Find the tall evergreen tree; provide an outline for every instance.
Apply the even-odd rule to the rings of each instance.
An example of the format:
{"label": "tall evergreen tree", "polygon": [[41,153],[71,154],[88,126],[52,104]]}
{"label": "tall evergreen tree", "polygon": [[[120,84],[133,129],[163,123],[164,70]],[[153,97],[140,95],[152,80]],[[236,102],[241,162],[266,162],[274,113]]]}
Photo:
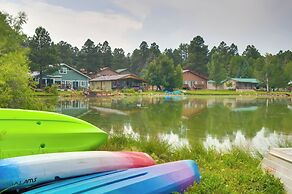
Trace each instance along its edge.
{"label": "tall evergreen tree", "polygon": [[132,72],[137,74],[141,74],[143,69],[147,66],[147,64],[149,56],[149,47],[146,41],[142,41],[139,47],[139,49],[135,49],[131,57],[131,70]]}
{"label": "tall evergreen tree", "polygon": [[40,80],[39,85],[41,89],[42,87],[42,80],[44,72],[49,73],[50,69],[49,65],[54,65],[57,61],[58,58],[56,50],[54,46],[54,44],[51,39],[49,33],[46,29],[42,27],[38,27],[37,29],[36,27],[35,33],[33,37],[29,39],[29,46],[31,50],[30,55],[31,65],[31,69],[40,71]]}
{"label": "tall evergreen tree", "polygon": [[84,68],[88,71],[95,72],[101,67],[101,57],[98,52],[98,47],[96,46],[95,45],[93,41],[89,39],[88,38],[82,47],[79,54],[79,66],[80,68]]}
{"label": "tall evergreen tree", "polygon": [[253,69],[248,62],[245,57],[239,56],[232,56],[230,60],[230,72],[229,76],[231,77],[244,78],[249,78],[253,76]]}
{"label": "tall evergreen tree", "polygon": [[153,42],[150,47],[149,50],[149,56],[147,60],[148,64],[150,62],[161,54],[161,52],[158,45],[154,42]]}
{"label": "tall evergreen tree", "polygon": [[188,48],[188,63],[187,67],[190,69],[202,74],[207,74],[208,53],[208,46],[204,44],[204,41],[202,37],[201,36],[197,36],[193,38],[193,39],[190,43],[189,47]]}
{"label": "tall evergreen tree", "polygon": [[257,49],[256,49],[254,45],[248,45],[242,55],[248,58],[252,58],[256,60],[257,59],[260,57],[261,57],[261,55]]}
{"label": "tall evergreen tree", "polygon": [[103,43],[100,50],[102,59],[102,66],[105,67],[112,67],[113,59],[111,47],[110,47],[108,42],[107,41],[103,41],[105,42]]}
{"label": "tall evergreen tree", "polygon": [[71,47],[73,46],[68,43],[63,41],[61,41],[55,45],[58,57],[58,62],[68,64],[68,65],[76,67],[78,63],[77,58],[79,50],[77,47]]}
{"label": "tall evergreen tree", "polygon": [[123,49],[121,48],[115,48],[113,52],[113,57],[112,68],[114,69],[127,68],[129,64],[128,65],[128,61],[125,55],[125,53]]}
{"label": "tall evergreen tree", "polygon": [[220,51],[214,51],[211,57],[211,59],[208,64],[209,79],[213,80],[215,83],[216,87],[222,83],[227,77],[227,72],[225,67],[226,63],[226,59],[225,56],[220,53]]}

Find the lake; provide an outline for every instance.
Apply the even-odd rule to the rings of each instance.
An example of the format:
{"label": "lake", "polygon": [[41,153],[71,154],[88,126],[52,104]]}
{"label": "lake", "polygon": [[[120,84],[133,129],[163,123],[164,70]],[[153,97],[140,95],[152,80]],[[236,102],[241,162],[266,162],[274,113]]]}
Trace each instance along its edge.
{"label": "lake", "polygon": [[135,138],[144,137],[148,138],[157,137],[168,142],[175,147],[186,146],[193,142],[202,142],[206,148],[214,148],[218,150],[228,150],[234,146],[238,146],[246,148],[253,148],[261,153],[265,152],[271,147],[285,146],[292,143],[292,98],[276,98],[236,97],[213,97],[208,96],[196,97],[191,96],[137,97],[126,97],[90,98],[69,100],[65,99],[59,101],[55,111],[85,120],[110,133],[115,134],[122,134]]}

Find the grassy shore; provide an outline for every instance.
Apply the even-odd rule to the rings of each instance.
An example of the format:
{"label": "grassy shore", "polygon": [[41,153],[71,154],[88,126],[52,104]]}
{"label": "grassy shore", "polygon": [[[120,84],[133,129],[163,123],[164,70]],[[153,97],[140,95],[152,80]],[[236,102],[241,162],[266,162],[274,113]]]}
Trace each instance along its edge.
{"label": "grassy shore", "polygon": [[147,140],[143,139],[137,140],[123,136],[111,136],[106,144],[98,150],[122,151],[121,150],[146,152],[154,158],[157,163],[164,163],[178,160],[191,159],[196,161],[200,169],[202,177],[202,181],[188,189],[187,193],[202,193],[200,194],[217,193],[223,194],[228,193],[265,193],[269,194],[273,193],[285,193],[283,186],[278,179],[275,178],[271,175],[262,171],[260,167],[260,163],[262,158],[260,155],[256,156],[252,156],[245,151],[235,148],[231,152],[225,153],[219,153],[213,150],[206,150],[201,144],[192,145],[189,147],[173,149],[168,143],[155,139]]}
{"label": "grassy shore", "polygon": [[81,91],[77,91],[71,90],[73,91],[57,91],[56,93],[52,93],[44,91],[35,91],[33,94],[34,96],[43,97],[57,96],[64,97],[81,97],[85,96],[83,92]]}
{"label": "grassy shore", "polygon": [[272,92],[258,91],[243,91],[225,90],[190,90],[185,92],[186,95],[237,95],[254,96],[292,96],[292,93],[290,92],[281,92],[277,91]]}
{"label": "grassy shore", "polygon": [[[182,92],[181,96],[182,95],[201,96],[247,96],[268,97],[292,97],[292,92],[275,92],[253,91],[245,91],[239,92],[241,91],[225,90],[189,90]],[[162,96],[169,95],[162,91],[151,91],[137,92],[133,90],[127,89],[129,90],[115,91],[101,91],[97,93],[97,96],[100,97],[123,96]],[[84,93],[81,91],[59,91],[55,93],[53,93],[42,91],[38,91],[34,92],[34,96],[45,97],[55,96],[66,97],[85,97]]]}
{"label": "grassy shore", "polygon": [[[248,96],[267,97],[292,97],[292,92],[282,92],[276,91],[272,92],[258,91],[244,91],[226,90],[184,90],[181,95],[193,95],[204,96],[202,95],[211,96],[237,96]],[[160,96],[161,95],[169,95],[162,91],[151,91],[137,92],[129,90],[120,91],[122,95],[131,96],[139,96],[148,95],[152,96],[156,95]]]}

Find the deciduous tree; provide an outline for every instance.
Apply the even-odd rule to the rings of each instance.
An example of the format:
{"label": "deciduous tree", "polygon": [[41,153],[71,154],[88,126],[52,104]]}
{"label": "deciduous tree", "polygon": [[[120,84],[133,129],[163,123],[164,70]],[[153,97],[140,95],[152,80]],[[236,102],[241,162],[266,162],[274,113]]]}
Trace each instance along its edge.
{"label": "deciduous tree", "polygon": [[[21,27],[15,28],[15,25],[10,26],[9,24],[11,24],[8,20],[8,15],[0,12],[0,107],[21,108],[38,108],[35,106],[36,102],[32,96],[31,82],[31,78],[29,73],[28,62],[28,49],[23,47],[25,39],[21,31]],[[20,25],[23,23],[16,18],[12,19]],[[9,16],[10,19],[14,17]]]}
{"label": "deciduous tree", "polygon": [[182,86],[182,70],[180,66],[175,67],[172,59],[171,59],[165,55],[160,55],[160,56],[153,60],[148,66],[145,71],[145,77],[149,82],[152,85],[156,85],[159,89],[161,85],[162,86],[166,89],[168,90],[172,90],[173,88],[177,88]]}

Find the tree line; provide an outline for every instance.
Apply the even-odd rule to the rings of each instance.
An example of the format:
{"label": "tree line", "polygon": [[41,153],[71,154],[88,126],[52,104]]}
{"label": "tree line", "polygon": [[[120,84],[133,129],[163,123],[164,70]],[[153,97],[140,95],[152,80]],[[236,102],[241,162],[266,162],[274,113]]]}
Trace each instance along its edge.
{"label": "tree line", "polygon": [[[163,51],[160,50],[158,44],[154,42],[149,45],[146,41],[142,41],[140,45],[131,53],[127,53],[121,48],[112,48],[107,40],[102,43],[95,43],[91,40],[87,39],[81,49],[66,42],[62,41],[55,43],[51,40],[49,32],[44,27],[38,27],[32,37],[27,37],[27,45],[30,49],[30,70],[47,71],[49,64],[60,63],[66,63],[78,69],[83,69],[89,72],[95,72],[104,67],[109,67],[113,69],[127,68],[132,72],[145,78],[152,83],[162,83],[166,81],[161,78],[166,74],[173,75],[177,74],[178,66],[183,69],[189,69],[205,76],[219,84],[226,79],[234,77],[241,78],[257,78],[263,87],[272,88],[286,88],[289,81],[292,80],[292,53],[290,50],[284,51],[279,51],[276,55],[268,54],[262,55],[254,45],[248,45],[242,54],[239,54],[237,46],[233,43],[228,45],[223,41],[217,46],[210,49],[201,36],[196,36],[188,43],[182,43],[175,49],[168,48]],[[169,70],[160,75],[154,75],[159,66],[167,66],[165,65],[174,66],[167,68]],[[169,84],[177,86],[180,84]]]}
{"label": "tree line", "polygon": [[[140,45],[131,53],[127,53],[121,48],[112,48],[107,40],[102,43],[94,43],[91,39],[86,40],[84,44],[80,49],[64,41],[56,43],[51,39],[50,34],[45,28],[41,27],[36,28],[34,35],[30,37],[24,34],[21,29],[22,24],[26,22],[26,17],[25,13],[21,13],[15,18],[7,14],[1,13],[3,25],[15,32],[18,36],[13,40],[7,37],[8,40],[2,40],[11,43],[3,49],[6,50],[13,46],[16,39],[24,51],[27,58],[26,63],[31,71],[40,71],[41,75],[47,73],[53,69],[48,67],[53,64],[65,63],[78,69],[83,69],[88,72],[95,72],[104,67],[109,67],[113,69],[128,68],[131,72],[143,77],[153,84],[171,88],[181,86],[182,81],[181,76],[182,69],[189,69],[205,76],[208,76],[210,80],[214,80],[216,84],[220,84],[224,80],[234,77],[249,78],[253,77],[258,79],[263,87],[272,88],[286,88],[289,81],[292,80],[292,53],[290,50],[284,51],[279,51],[276,55],[268,54],[262,55],[254,45],[248,45],[242,54],[239,54],[237,46],[233,43],[228,45],[223,41],[217,46],[210,49],[201,36],[196,36],[188,43],[181,43],[176,49],[168,48],[161,52],[158,44],[154,42],[149,45],[146,41],[142,41]],[[2,38],[6,36],[3,33]]]}

